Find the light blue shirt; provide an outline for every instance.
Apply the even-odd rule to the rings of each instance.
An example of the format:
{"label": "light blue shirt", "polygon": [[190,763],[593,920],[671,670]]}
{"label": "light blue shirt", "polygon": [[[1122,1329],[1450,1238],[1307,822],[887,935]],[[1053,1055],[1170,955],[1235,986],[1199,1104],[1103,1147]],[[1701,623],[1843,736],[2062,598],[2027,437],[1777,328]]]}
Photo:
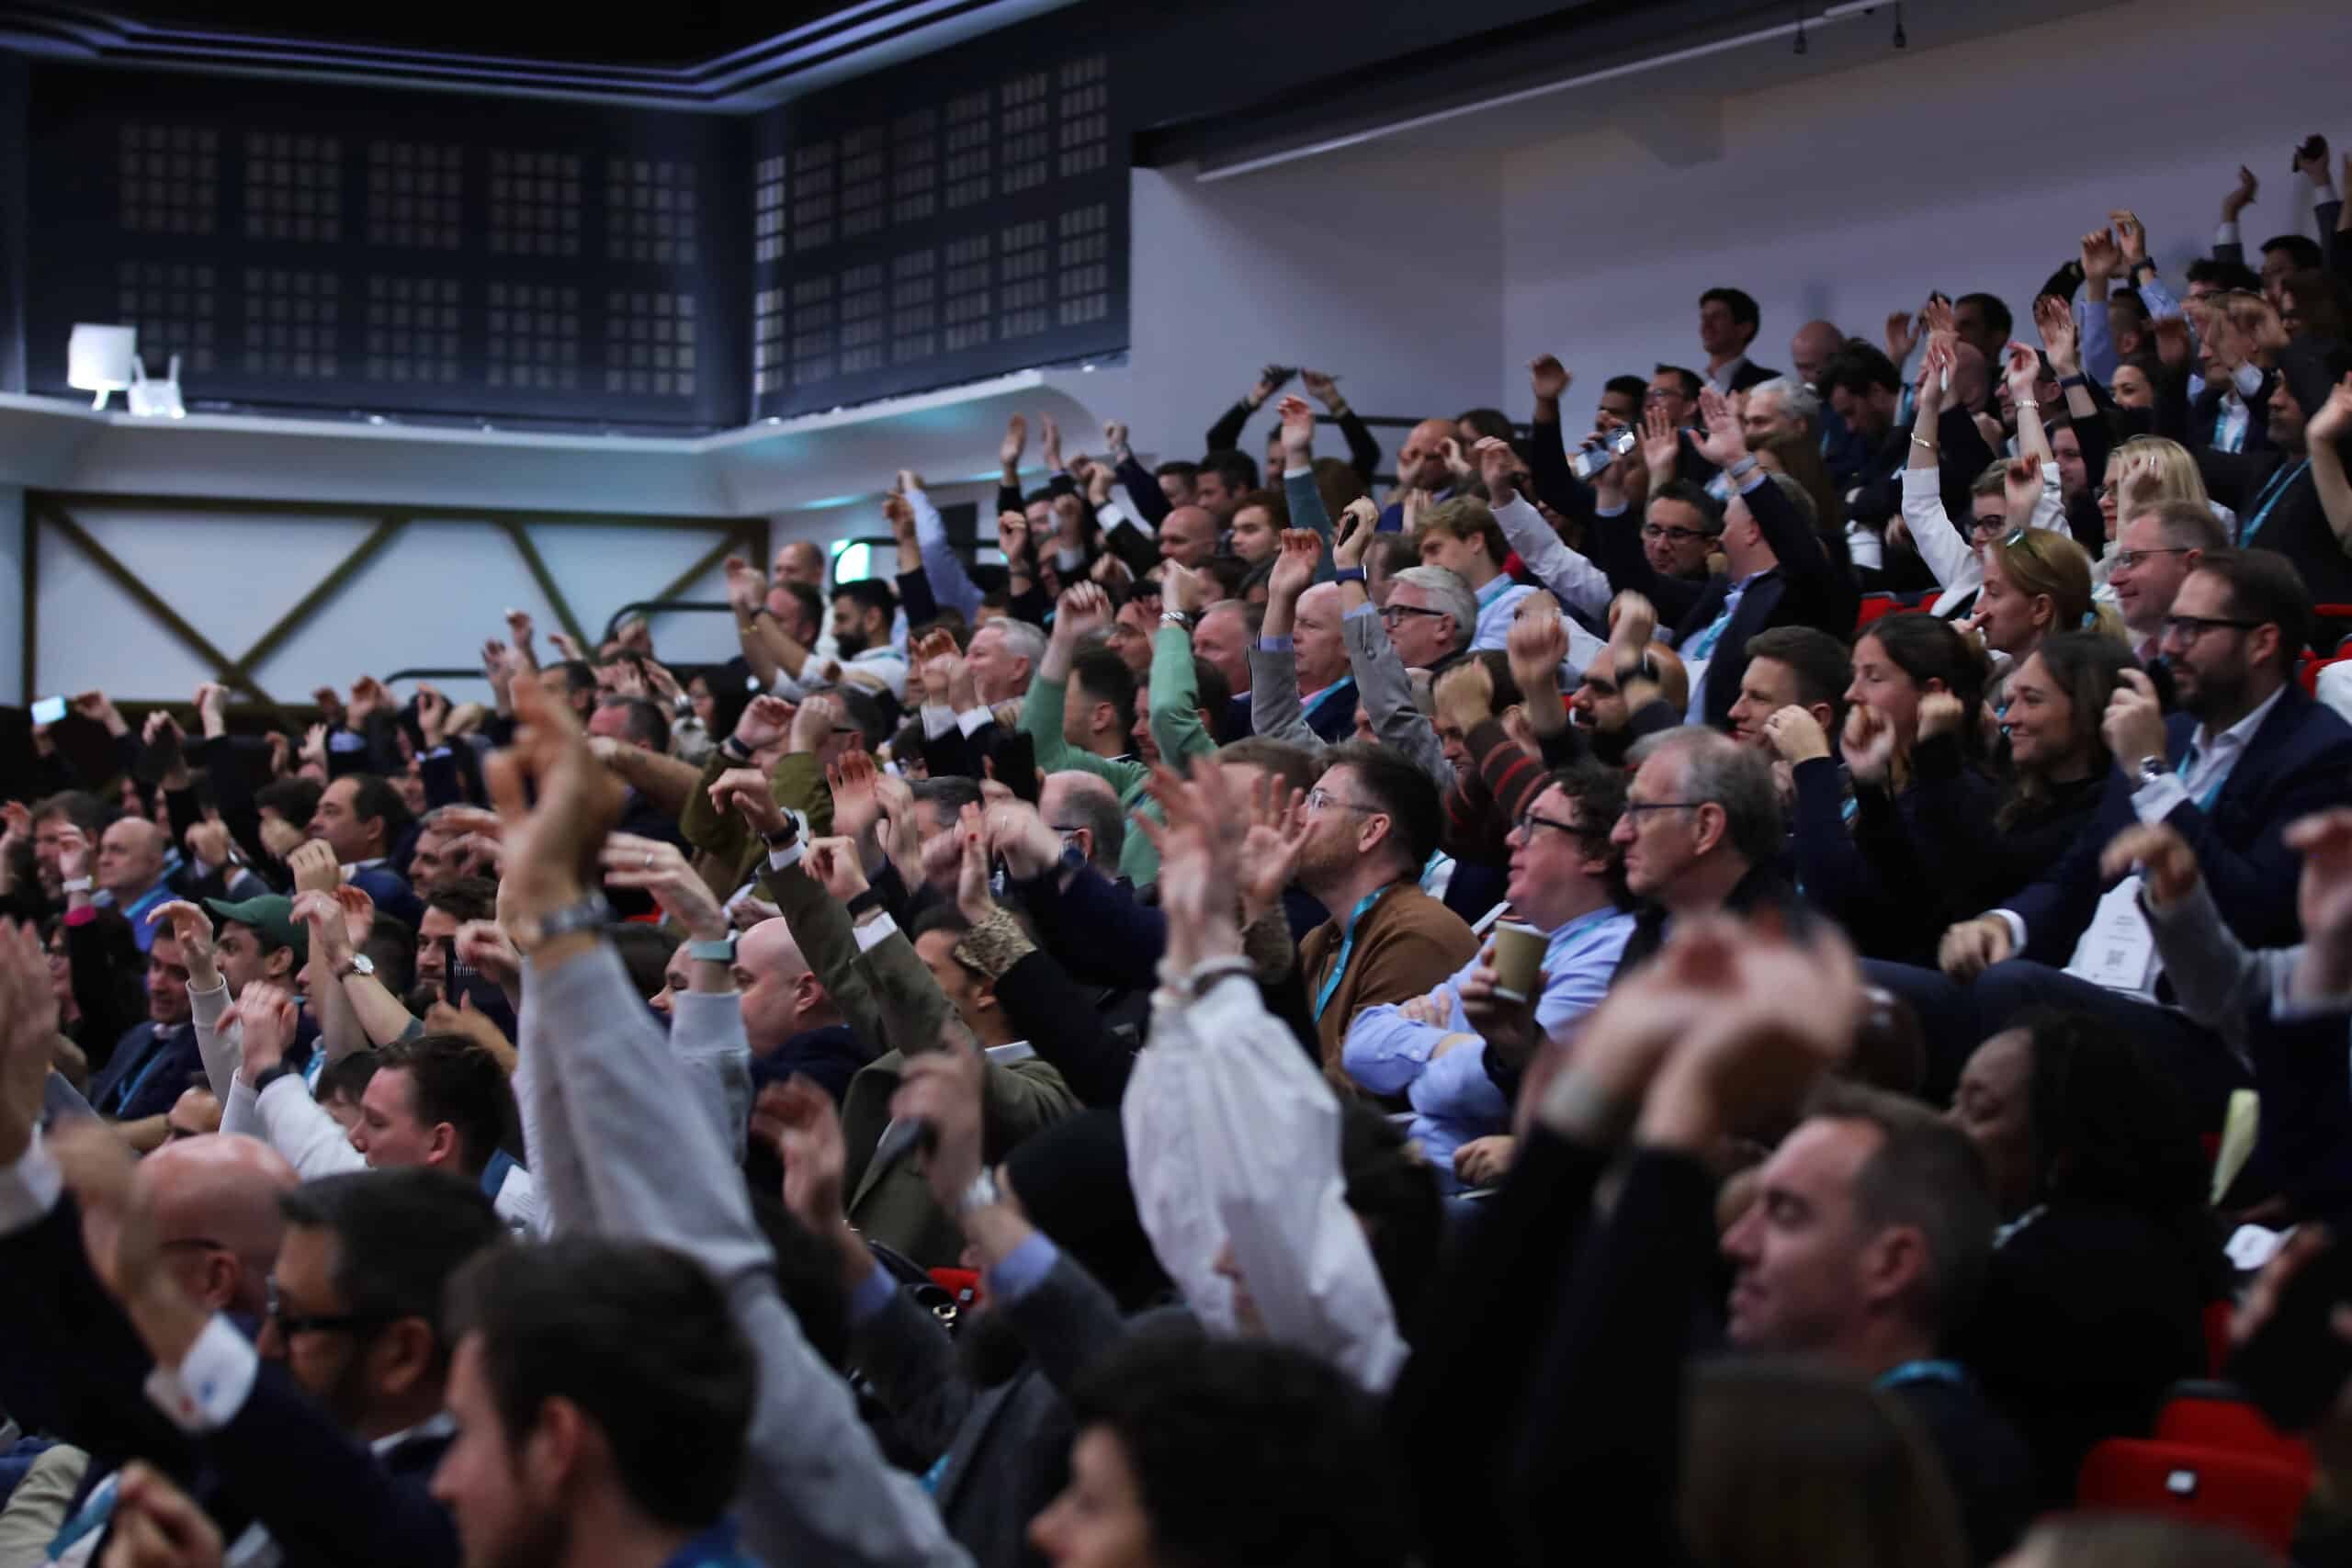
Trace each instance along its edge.
{"label": "light blue shirt", "polygon": [[[1447,1009],[1440,1025],[1412,1023],[1393,1003],[1363,1009],[1351,1022],[1342,1043],[1342,1065],[1354,1081],[1376,1094],[1407,1096],[1413,1111],[1408,1135],[1419,1142],[1444,1192],[1461,1190],[1453,1168],[1453,1152],[1461,1144],[1508,1129],[1511,1109],[1486,1069],[1486,1043],[1461,1043],[1440,1057],[1431,1055],[1446,1035],[1474,1032],[1461,1001],[1461,986],[1481,961],[1476,957],[1432,993]],[[1607,908],[1574,919],[1551,933],[1543,967],[1549,982],[1535,1002],[1536,1022],[1553,1039],[1566,1043],[1606,994],[1635,921],[1630,913]]]}
{"label": "light blue shirt", "polygon": [[1475,593],[1479,605],[1476,634],[1471,646],[1472,649],[1506,649],[1509,632],[1520,603],[1536,591],[1532,587],[1516,582],[1507,576],[1498,576]]}

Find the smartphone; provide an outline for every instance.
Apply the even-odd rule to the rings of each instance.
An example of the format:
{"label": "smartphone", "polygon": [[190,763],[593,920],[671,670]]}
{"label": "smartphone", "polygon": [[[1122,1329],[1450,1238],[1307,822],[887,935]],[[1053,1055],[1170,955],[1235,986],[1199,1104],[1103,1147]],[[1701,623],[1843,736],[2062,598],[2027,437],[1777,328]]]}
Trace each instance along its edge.
{"label": "smartphone", "polygon": [[2273,1315],[2231,1356],[2224,1372],[2278,1428],[2291,1432],[2308,1427],[2323,1415],[2352,1375],[2352,1346],[2332,1332],[2329,1318],[2335,1304],[2352,1298],[2352,1248],[2338,1241],[2310,1259],[2285,1285]]}
{"label": "smartphone", "polygon": [[37,725],[51,725],[60,722],[66,715],[68,706],[66,698],[61,694],[38,700],[30,707],[31,721]]}

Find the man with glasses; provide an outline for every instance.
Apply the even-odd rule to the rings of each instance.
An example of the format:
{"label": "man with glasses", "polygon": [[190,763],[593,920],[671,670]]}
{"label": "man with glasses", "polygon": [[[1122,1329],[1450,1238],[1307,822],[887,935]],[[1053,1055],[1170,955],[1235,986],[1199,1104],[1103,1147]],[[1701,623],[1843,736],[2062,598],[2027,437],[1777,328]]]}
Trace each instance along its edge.
{"label": "man with glasses", "polygon": [[1443,816],[1439,791],[1427,773],[1397,753],[1373,744],[1353,742],[1334,749],[1307,802],[1307,834],[1296,874],[1297,882],[1332,914],[1300,943],[1301,969],[1329,1075],[1340,1078],[1342,1045],[1350,1023],[1363,1008],[1423,997],[1473,957],[1477,944],[1467,924],[1417,882],[1440,840]]}
{"label": "man with glasses", "polygon": [[1482,971],[1490,992],[1494,950],[1491,945],[1420,998],[1363,1008],[1349,1026],[1341,1060],[1351,1079],[1374,1094],[1408,1097],[1415,1116],[1409,1132],[1445,1190],[1490,1185],[1495,1174],[1492,1148],[1457,1159],[1457,1151],[1504,1132],[1511,1111],[1505,1089],[1544,1037],[1569,1044],[1577,1027],[1606,993],[1634,925],[1621,858],[1611,839],[1626,795],[1623,775],[1616,770],[1588,762],[1554,773],[1515,820],[1510,846],[1509,917],[1545,933],[1544,986],[1527,1009],[1513,1007],[1479,1027],[1464,1009],[1464,990]]}
{"label": "man with glasses", "polygon": [[2146,666],[2161,652],[2163,625],[2181,587],[2208,554],[2227,545],[2223,529],[2206,503],[2188,501],[2167,501],[2131,515],[2119,530],[2108,580],[2131,639],[2134,658]]}
{"label": "man with glasses", "polygon": [[1885,964],[1866,967],[1918,1010],[1930,1043],[1930,1082],[1951,1082],[1969,1050],[2029,1005],[2053,1005],[2086,1011],[2132,1033],[2157,1053],[2213,1128],[2230,1090],[2245,1083],[2245,1069],[2215,1035],[2176,1009],[2141,908],[2138,874],[2109,880],[2099,865],[2108,842],[2132,825],[2164,823],[2193,846],[2223,920],[2247,947],[2288,946],[2297,939],[2297,858],[2282,842],[2286,826],[2311,812],[2352,800],[2352,728],[2305,696],[2292,677],[2311,624],[2308,600],[2290,563],[2264,550],[2208,552],[2180,585],[2159,637],[2180,711],[2166,718],[2147,676],[2130,671],[2108,708],[2101,730],[2115,761],[2101,809],[2062,862],[2006,906],[1948,930],[1939,953],[1942,975]]}
{"label": "man with glasses", "polygon": [[1618,973],[1628,972],[1658,951],[1674,919],[1728,910],[1742,914],[1768,907],[1796,914],[1801,908],[1795,891],[1774,868],[1782,852],[1785,827],[1770,768],[1757,750],[1711,728],[1687,726],[1645,738],[1628,753],[1635,770],[1611,838],[1623,855],[1626,886],[1642,907],[1622,955]]}
{"label": "man with glasses", "polygon": [[1716,549],[1724,529],[1723,511],[1702,487],[1678,479],[1661,489],[1648,501],[1640,532],[1643,552],[1652,570],[1664,576],[1703,584],[1709,577],[1708,557]]}

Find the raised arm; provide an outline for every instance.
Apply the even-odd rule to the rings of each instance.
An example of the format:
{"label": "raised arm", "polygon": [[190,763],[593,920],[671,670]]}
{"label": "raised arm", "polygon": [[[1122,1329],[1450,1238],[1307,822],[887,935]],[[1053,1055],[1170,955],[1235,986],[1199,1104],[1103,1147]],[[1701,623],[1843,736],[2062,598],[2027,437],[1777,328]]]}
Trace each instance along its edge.
{"label": "raised arm", "polygon": [[[1519,471],[1509,444],[1492,436],[1480,439],[1475,450],[1492,511],[1513,550],[1537,580],[1559,603],[1599,619],[1605,615],[1612,593],[1607,574],[1584,556],[1566,546],[1541,514],[1519,491]],[[1622,489],[1616,495],[1617,505],[1623,505]],[[1611,465],[1611,473],[1615,474],[1620,465]]]}
{"label": "raised arm", "polygon": [[1323,741],[1305,722],[1298,687],[1292,636],[1298,602],[1321,568],[1324,547],[1321,536],[1309,530],[1284,530],[1268,583],[1269,593],[1260,639],[1248,652],[1252,679],[1250,694],[1253,734],[1285,740],[1319,751]]}
{"label": "raised arm", "polygon": [[2352,485],[2347,479],[2342,447],[2347,437],[2352,437],[2352,375],[2332,389],[2324,405],[2307,425],[2306,434],[2311,470],[2326,521],[2339,544],[2347,555],[2352,555]]}

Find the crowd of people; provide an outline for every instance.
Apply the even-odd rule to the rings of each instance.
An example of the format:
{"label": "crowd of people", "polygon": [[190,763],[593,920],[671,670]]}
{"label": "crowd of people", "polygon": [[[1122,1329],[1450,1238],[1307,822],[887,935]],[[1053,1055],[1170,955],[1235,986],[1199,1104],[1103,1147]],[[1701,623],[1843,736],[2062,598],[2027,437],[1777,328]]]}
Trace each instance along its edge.
{"label": "crowd of people", "polygon": [[[2132,213],[2107,214],[2031,301],[1934,296],[1872,341],[1806,321],[1776,371],[1757,302],[1728,286],[1697,301],[1698,356],[1607,378],[1589,434],[1564,423],[1570,367],[1534,357],[1528,408],[1424,419],[1390,459],[1329,375],[1270,366],[1189,459],[1146,464],[1116,422],[1091,457],[1014,418],[986,558],[958,546],[919,475],[891,484],[892,577],[836,581],[817,542],[727,566],[738,658],[665,665],[646,620],[541,662],[527,616],[481,649],[490,705],[337,672],[299,739],[212,683],[133,724],[98,692],[34,735],[30,788],[0,819],[0,1564],[647,1568],[744,1563],[1138,1568],[1616,1561],[1731,1566],[2266,1562],[2250,1539],[2070,1514],[2101,1445],[2149,1436],[2174,1385],[2223,1370],[2212,1330],[2290,1229],[2235,1328],[2262,1344],[2352,1191],[2352,664],[2327,663],[2352,626],[2352,237],[2323,143],[2294,155],[2319,233],[2242,243],[2246,174],[2208,257],[2166,278]],[[2352,1484],[2352,1393],[2323,1390],[2313,1436],[2326,1479]],[[2342,1560],[2324,1485],[2299,1560]]]}

